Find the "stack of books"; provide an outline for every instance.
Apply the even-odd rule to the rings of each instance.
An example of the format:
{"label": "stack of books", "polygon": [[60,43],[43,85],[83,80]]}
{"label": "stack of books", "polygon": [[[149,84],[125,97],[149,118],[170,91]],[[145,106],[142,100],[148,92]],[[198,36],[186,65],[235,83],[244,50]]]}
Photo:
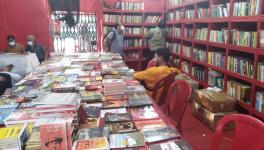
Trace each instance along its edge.
{"label": "stack of books", "polygon": [[104,79],[102,83],[103,83],[104,89],[104,95],[112,95],[125,94],[126,91],[126,87],[122,79]]}
{"label": "stack of books", "polygon": [[227,4],[213,5],[212,4],[211,13],[211,18],[227,17],[229,16],[230,3],[225,3]]}
{"label": "stack of books", "polygon": [[227,82],[227,93],[237,99],[237,100],[248,104],[250,102],[250,98],[251,88],[250,86],[243,83],[237,82],[239,81],[230,80],[228,81]]}
{"label": "stack of books", "polygon": [[257,32],[247,31],[241,31],[234,29],[235,30],[231,30],[231,44],[233,45],[249,47],[256,48],[257,46]]}
{"label": "stack of books", "polygon": [[227,69],[234,72],[241,74],[242,76],[246,76],[252,78],[254,78],[254,64],[253,60],[235,56],[228,56],[228,62]]}
{"label": "stack of books", "polygon": [[196,29],[195,38],[195,39],[199,40],[203,40],[206,41],[207,39],[208,32],[208,28],[203,28],[199,29]]}
{"label": "stack of books", "polygon": [[212,64],[211,65],[223,68],[225,67],[225,61],[226,53],[224,52],[210,51],[212,52],[208,52],[208,64]]}
{"label": "stack of books", "polygon": [[258,15],[259,10],[260,0],[250,0],[249,2],[245,1],[247,2],[235,2],[234,5],[233,16],[247,16]]}
{"label": "stack of books", "polygon": [[205,62],[206,62],[206,50],[197,48],[194,48],[193,51],[193,58],[198,61]]}

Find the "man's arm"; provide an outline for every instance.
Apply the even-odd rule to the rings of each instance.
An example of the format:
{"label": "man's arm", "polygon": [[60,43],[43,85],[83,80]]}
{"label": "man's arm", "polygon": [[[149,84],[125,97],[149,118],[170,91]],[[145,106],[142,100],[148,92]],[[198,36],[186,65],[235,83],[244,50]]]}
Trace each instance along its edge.
{"label": "man's arm", "polygon": [[104,41],[104,50],[109,52],[110,51],[110,47],[111,45],[110,44],[112,37],[113,39],[114,33],[112,32],[110,32],[107,36]]}

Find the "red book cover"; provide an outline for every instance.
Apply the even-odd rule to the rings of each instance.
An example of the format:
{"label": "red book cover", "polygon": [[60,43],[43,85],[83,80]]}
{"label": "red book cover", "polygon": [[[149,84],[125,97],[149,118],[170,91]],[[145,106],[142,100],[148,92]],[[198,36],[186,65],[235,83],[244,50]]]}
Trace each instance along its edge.
{"label": "red book cover", "polygon": [[106,101],[110,101],[121,100],[126,100],[128,98],[127,95],[123,94],[119,94],[117,95],[111,95],[105,96],[106,100]]}
{"label": "red book cover", "polygon": [[159,118],[159,116],[155,110],[152,106],[144,106],[146,107],[133,108],[129,109],[131,110],[131,115],[132,113],[133,120],[139,120],[150,119],[154,119]]}
{"label": "red book cover", "polygon": [[47,125],[41,125],[40,128],[40,132],[41,146],[41,150],[67,150],[67,137],[66,124],[49,124]]}
{"label": "red book cover", "polygon": [[154,120],[147,120],[135,121],[135,125],[137,129],[142,130],[146,129],[159,128],[166,127],[166,124],[160,119],[156,119]]}

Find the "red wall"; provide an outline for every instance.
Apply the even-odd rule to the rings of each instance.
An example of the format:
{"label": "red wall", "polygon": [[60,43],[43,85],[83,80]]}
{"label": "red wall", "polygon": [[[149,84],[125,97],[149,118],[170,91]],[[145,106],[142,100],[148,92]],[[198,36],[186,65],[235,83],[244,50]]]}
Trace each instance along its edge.
{"label": "red wall", "polygon": [[[47,0],[0,0],[0,19],[1,17],[0,26],[0,50],[3,50],[6,46],[6,37],[8,34],[12,34],[16,36],[16,40],[20,43],[25,44],[27,34],[34,34],[39,42],[45,45],[47,49],[52,50],[52,41],[49,35],[49,9]],[[81,0],[81,11],[89,13],[96,13],[97,18],[97,22],[98,40],[99,50],[101,47],[101,43],[103,39],[102,28],[102,20],[103,16],[101,4],[100,0]],[[145,9],[150,10],[158,10],[162,9],[161,7],[164,0],[145,0]]]}

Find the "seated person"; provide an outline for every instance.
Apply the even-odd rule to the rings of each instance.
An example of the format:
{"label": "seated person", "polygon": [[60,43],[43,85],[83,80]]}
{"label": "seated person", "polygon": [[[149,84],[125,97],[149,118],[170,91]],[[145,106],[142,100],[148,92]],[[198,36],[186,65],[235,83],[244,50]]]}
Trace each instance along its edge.
{"label": "seated person", "polygon": [[[138,72],[134,74],[134,78],[145,82],[147,87],[153,89],[157,82],[170,74],[170,73],[175,72],[180,73],[180,70],[177,69],[173,67],[169,67],[168,65],[170,58],[170,53],[168,49],[162,48],[157,50],[156,51],[155,59],[156,61],[156,67],[151,67],[147,69],[144,71]],[[161,93],[159,92],[157,96],[159,100],[159,98]],[[147,91],[148,94],[152,94],[151,91]]]}
{"label": "seated person", "polygon": [[44,47],[38,43],[36,41],[35,37],[33,35],[29,35],[27,38],[27,42],[26,51],[32,53],[36,53],[36,55],[40,63],[44,61],[45,60],[47,55],[46,54]]}
{"label": "seated person", "polygon": [[8,35],[7,39],[8,45],[8,46],[5,51],[7,53],[13,53],[24,54],[27,52],[23,49],[25,48],[21,45],[23,44],[16,43],[15,37],[12,35]]}
{"label": "seated person", "polygon": [[22,78],[22,76],[16,73],[15,74],[13,67],[15,67],[11,64],[9,65],[5,65],[5,63],[1,61],[0,62],[0,73],[2,74],[6,74],[10,75],[11,79],[11,80],[13,84],[19,82]]}
{"label": "seated person", "polygon": [[0,73],[0,95],[2,95],[5,91],[7,88],[11,88],[12,86],[11,79],[10,75],[4,73]]}

